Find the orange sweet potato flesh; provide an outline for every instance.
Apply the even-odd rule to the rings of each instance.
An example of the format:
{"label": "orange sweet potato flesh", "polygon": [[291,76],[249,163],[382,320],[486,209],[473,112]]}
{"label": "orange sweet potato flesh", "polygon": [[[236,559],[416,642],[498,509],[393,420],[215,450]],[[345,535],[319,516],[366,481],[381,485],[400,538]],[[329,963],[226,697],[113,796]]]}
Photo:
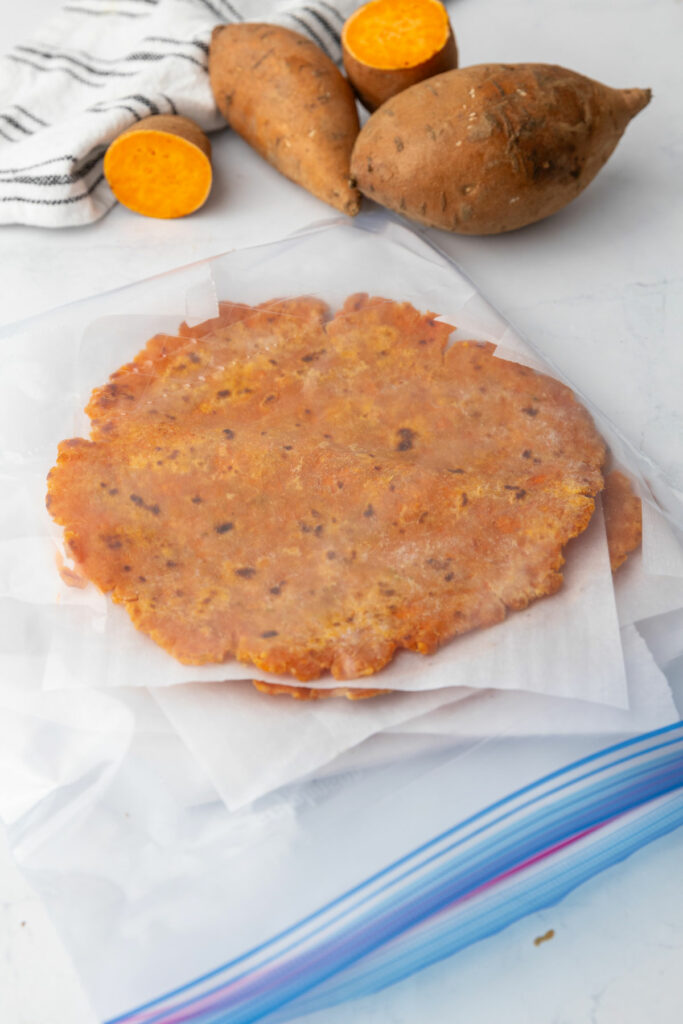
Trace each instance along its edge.
{"label": "orange sweet potato flesh", "polygon": [[495,234],[520,228],[557,212],[582,192],[608,160],[631,119],[650,102],[649,89],[614,89],[559,66],[540,64],[488,64],[449,71],[410,87],[382,105],[370,118],[359,134],[352,157],[352,176],[363,193],[380,204],[421,223],[463,234]]}
{"label": "orange sweet potato flesh", "polygon": [[344,67],[357,94],[366,108],[371,111],[401,91],[427,78],[457,67],[457,48],[445,8],[438,0],[372,0],[351,15],[344,25],[342,36],[342,47]]}
{"label": "orange sweet potato flesh", "polygon": [[333,207],[349,215],[354,215],[359,211],[360,193],[350,183],[350,156],[360,127],[352,88],[331,59],[308,38],[273,24],[243,23],[216,27],[212,35],[209,58],[210,82],[218,108],[234,130],[281,173]]}
{"label": "orange sweet potato flesh", "polygon": [[104,173],[111,188],[119,202],[135,212],[151,217],[167,219],[185,216],[202,206],[209,194],[212,182],[211,147],[208,138],[193,121],[178,115],[154,115],[142,120],[121,134],[108,148],[104,162]]}

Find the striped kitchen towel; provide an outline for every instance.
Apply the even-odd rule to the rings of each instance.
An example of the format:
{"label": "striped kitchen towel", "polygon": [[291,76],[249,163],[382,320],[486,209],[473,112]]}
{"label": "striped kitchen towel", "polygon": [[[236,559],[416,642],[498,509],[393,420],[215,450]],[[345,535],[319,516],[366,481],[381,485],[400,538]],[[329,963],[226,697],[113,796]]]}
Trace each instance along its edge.
{"label": "striped kitchen towel", "polygon": [[244,21],[272,21],[307,35],[335,60],[340,60],[340,28],[358,0],[122,0],[66,0],[58,13],[41,30],[37,38],[16,47],[0,61],[0,223],[19,223],[48,227],[83,225],[101,218],[116,202],[103,174],[103,158],[108,144],[125,128],[148,114],[179,113],[193,119],[207,132],[225,126],[213,100],[207,73],[208,45],[214,25]]}

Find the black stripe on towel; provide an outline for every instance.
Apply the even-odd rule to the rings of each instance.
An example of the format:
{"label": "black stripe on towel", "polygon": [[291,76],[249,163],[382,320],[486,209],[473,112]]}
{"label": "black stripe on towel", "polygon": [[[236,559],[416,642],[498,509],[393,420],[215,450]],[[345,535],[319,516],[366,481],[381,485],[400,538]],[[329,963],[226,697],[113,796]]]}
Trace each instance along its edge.
{"label": "black stripe on towel", "polygon": [[168,43],[176,45],[189,45],[196,46],[205,53],[208,54],[209,48],[207,44],[202,41],[196,40],[180,40],[167,37],[151,36],[145,36],[143,41]]}
{"label": "black stripe on towel", "polygon": [[104,154],[101,150],[96,156],[92,157],[89,161],[76,171],[70,174],[59,174],[18,177],[14,177],[9,181],[4,182],[0,181],[0,185],[7,184],[27,184],[45,186],[65,185],[74,183],[86,177],[103,159]]}
{"label": "black stripe on towel", "polygon": [[321,6],[325,8],[339,20],[342,25],[345,23],[345,18],[338,9],[323,0],[317,0],[319,6]]}
{"label": "black stripe on towel", "polygon": [[51,206],[71,204],[79,201],[89,196],[104,180],[104,174],[101,174],[91,186],[85,191],[75,196],[70,196],[59,199],[40,199],[18,196],[0,196],[0,202],[21,202],[36,205],[42,205]]}
{"label": "black stripe on towel", "polygon": [[76,49],[72,50],[68,50],[61,48],[50,47],[50,44],[41,43],[40,45],[50,48],[50,53],[54,56],[62,56],[68,59],[81,58],[98,65],[118,65],[125,61],[126,57],[108,58],[98,57],[93,54],[86,51]]}
{"label": "black stripe on towel", "polygon": [[313,7],[306,6],[301,9],[310,14],[327,32],[338,46],[341,42],[340,33],[322,14]]}
{"label": "black stripe on towel", "polygon": [[110,100],[104,100],[94,104],[88,108],[88,112],[99,113],[105,113],[111,109],[115,109],[123,105],[134,114],[137,120],[144,116],[148,116],[146,111],[141,115],[123,101],[132,100],[142,104],[148,108],[149,113],[156,115],[162,113],[159,107],[155,102],[140,94],[129,94]]}
{"label": "black stripe on towel", "polygon": [[165,94],[160,94],[168,103],[172,113],[175,115],[178,115],[178,111],[176,105],[170,97]]}
{"label": "black stripe on towel", "polygon": [[[158,60],[165,56],[172,57],[176,56],[185,59],[193,59],[189,54],[149,51],[135,52],[116,58],[100,58],[80,50],[50,49],[39,49],[35,47],[19,46],[15,49],[38,55],[50,60],[61,58],[91,72],[96,75],[102,76],[113,75],[117,77],[131,76],[131,72],[123,72],[110,70],[110,66],[115,66],[138,60],[154,59]],[[141,42],[160,42],[180,46],[188,45],[196,47],[203,53],[208,54],[208,46],[203,42],[196,40],[185,41],[161,37],[146,36]],[[50,44],[41,44],[46,47]]]}
{"label": "black stripe on towel", "polygon": [[323,51],[332,59],[332,55],[323,39],[318,34],[303,18],[296,14],[287,11],[287,16],[304,28],[305,34],[312,38]]}
{"label": "black stripe on towel", "polygon": [[206,62],[200,60],[188,54],[178,53],[164,53],[142,52],[138,52],[130,55],[125,59],[132,61],[136,60],[148,62],[154,62],[164,60],[170,58],[174,58],[186,60],[194,64],[204,70],[206,69]]}
{"label": "black stripe on towel", "polygon": [[5,114],[0,114],[0,118],[4,119],[10,126],[21,132],[26,135],[31,135],[34,133],[23,126],[14,118],[9,115]]}
{"label": "black stripe on towel", "polygon": [[240,22],[244,21],[244,17],[233,5],[229,0],[222,0],[223,5],[235,19],[236,21]]}
{"label": "black stripe on towel", "polygon": [[44,67],[33,62],[27,59],[10,54],[8,57],[12,61],[25,64],[41,72],[60,72],[66,74],[85,85],[94,88],[103,88],[105,83],[93,81],[89,81],[83,78],[68,68],[54,67]]}
{"label": "black stripe on towel", "polygon": [[122,99],[133,99],[147,106],[152,114],[157,115],[161,113],[160,109],[157,104],[141,94],[133,94]]}
{"label": "black stripe on towel", "polygon": [[47,128],[49,124],[43,120],[21,106],[15,104],[14,109],[18,110],[22,114],[35,122],[39,125]]}
{"label": "black stripe on towel", "polygon": [[88,112],[97,113],[107,113],[112,110],[119,109],[124,109],[133,115],[136,121],[141,120],[141,115],[130,106],[126,104],[115,103],[109,106],[100,108],[90,107]]}
{"label": "black stripe on towel", "polygon": [[208,0],[199,0],[221,23],[224,22],[224,15]]}
{"label": "black stripe on towel", "polygon": [[130,77],[134,75],[134,72],[123,72],[111,70],[102,70],[95,67],[65,53],[50,52],[33,47],[23,46],[17,46],[16,50],[38,56],[48,60],[64,60],[70,62],[80,69],[88,72],[94,75],[104,77]]}
{"label": "black stripe on towel", "polygon": [[70,161],[74,162],[78,159],[70,154],[58,156],[59,157],[50,158],[34,164],[28,165],[18,168],[0,169],[0,175],[11,175],[24,172],[32,169],[61,161]]}

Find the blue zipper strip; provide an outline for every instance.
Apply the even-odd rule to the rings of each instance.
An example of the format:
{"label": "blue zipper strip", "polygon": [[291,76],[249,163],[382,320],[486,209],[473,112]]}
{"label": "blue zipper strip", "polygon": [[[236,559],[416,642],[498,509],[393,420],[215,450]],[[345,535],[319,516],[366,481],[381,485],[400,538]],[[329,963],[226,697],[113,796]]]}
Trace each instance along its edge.
{"label": "blue zipper strip", "polygon": [[[683,786],[683,722],[609,747],[548,775],[506,797],[440,834],[289,928],[227,964],[135,1010],[109,1021],[115,1024],[249,1024],[291,1003],[292,1009],[311,989],[319,990],[328,981],[424,922],[437,917],[445,908],[566,841]],[[422,947],[419,941],[412,951],[411,967],[400,976],[420,968]],[[589,837],[576,845],[576,851],[590,850],[597,841]],[[516,916],[529,912],[514,902]],[[585,866],[594,863],[584,856]]]}

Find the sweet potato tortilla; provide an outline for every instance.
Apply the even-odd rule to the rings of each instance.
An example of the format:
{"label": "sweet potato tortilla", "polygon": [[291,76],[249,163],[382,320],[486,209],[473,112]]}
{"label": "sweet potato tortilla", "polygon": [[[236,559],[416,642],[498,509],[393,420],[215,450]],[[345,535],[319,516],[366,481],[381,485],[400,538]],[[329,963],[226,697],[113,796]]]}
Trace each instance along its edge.
{"label": "sweet potato tortilla", "polygon": [[565,386],[522,365],[497,358],[491,343],[461,342],[446,347],[452,327],[406,304],[355,294],[334,317],[323,303],[310,297],[271,301],[257,307],[221,302],[219,317],[191,329],[182,324],[177,336],[156,335],[131,363],[120,368],[90,398],[91,438],[64,440],[49,478],[47,504],[81,573],[125,607],[135,625],[184,664],[219,663],[232,656],[266,671],[311,681],[329,669],[340,681],[369,675],[383,668],[401,647],[428,654],[458,634],[494,624],[561,586],[564,545],[587,527],[602,480],[604,446],[589,416]]}
{"label": "sweet potato tortilla", "polygon": [[642,535],[642,508],[640,499],[634,492],[631,480],[623,473],[615,469],[606,476],[602,500],[605,519],[606,534],[611,568],[613,573],[623,564],[629,555],[640,546]]}

